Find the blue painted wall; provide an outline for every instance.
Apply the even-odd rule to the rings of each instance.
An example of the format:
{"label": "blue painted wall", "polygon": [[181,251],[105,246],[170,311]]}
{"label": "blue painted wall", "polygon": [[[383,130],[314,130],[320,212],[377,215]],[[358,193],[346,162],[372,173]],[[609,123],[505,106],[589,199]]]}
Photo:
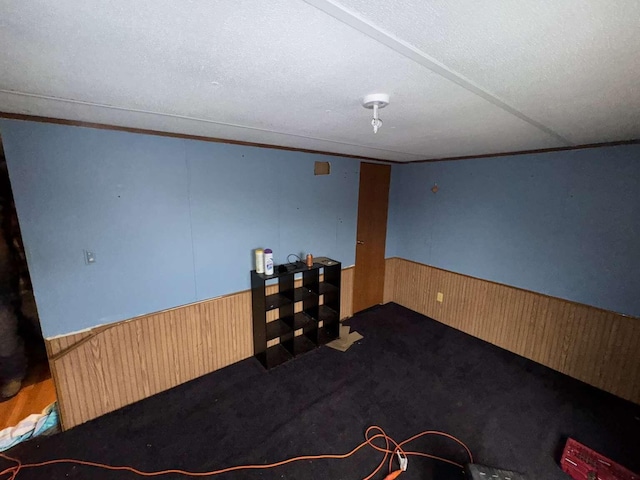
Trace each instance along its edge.
{"label": "blue painted wall", "polygon": [[[204,142],[186,141],[185,145],[189,171],[194,260],[197,298],[204,299],[249,288],[249,270],[253,268],[253,251],[256,247],[273,248],[275,263],[285,263],[290,252],[301,256],[308,252],[337,259],[347,266],[355,264],[355,244],[359,179],[359,162],[343,158]],[[331,161],[331,176],[313,176],[314,161]]]}
{"label": "blue painted wall", "polygon": [[[250,288],[248,272],[252,267],[252,250],[258,246],[274,248],[276,263],[285,262],[287,253],[312,253],[340,259],[345,266],[354,264],[359,168],[359,161],[334,157],[37,123],[2,120],[0,126],[44,334],[53,336]],[[640,145],[509,157],[393,166],[386,256],[397,256],[458,272],[640,317]],[[313,176],[313,161],[332,161],[331,176]],[[84,264],[83,249],[95,251],[97,263],[89,266]],[[440,188],[436,195],[429,191],[435,182]]]}
{"label": "blue painted wall", "polygon": [[[392,173],[387,248],[387,257],[397,256],[449,270],[530,290],[630,315],[640,316],[640,145],[625,146],[484,159],[393,166]],[[430,189],[437,182],[439,190],[435,195]]]}
{"label": "blue painted wall", "polygon": [[[342,158],[48,124],[1,120],[0,128],[44,336],[49,337],[249,288],[249,272],[252,266],[252,250],[257,247],[273,248],[276,263],[284,262],[288,253],[311,253],[337,258],[346,266],[354,264],[359,168],[359,162]],[[313,161],[326,161],[332,164],[331,176],[313,176]],[[83,249],[95,252],[97,263],[85,266]]]}

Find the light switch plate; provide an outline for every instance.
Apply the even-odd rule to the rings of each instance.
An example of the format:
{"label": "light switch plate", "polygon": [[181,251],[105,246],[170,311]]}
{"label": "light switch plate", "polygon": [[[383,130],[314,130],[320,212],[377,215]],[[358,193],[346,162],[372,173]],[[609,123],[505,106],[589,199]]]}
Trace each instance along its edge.
{"label": "light switch plate", "polygon": [[441,292],[437,292],[437,300],[436,298],[437,302],[438,302],[442,303],[443,301],[443,293]]}

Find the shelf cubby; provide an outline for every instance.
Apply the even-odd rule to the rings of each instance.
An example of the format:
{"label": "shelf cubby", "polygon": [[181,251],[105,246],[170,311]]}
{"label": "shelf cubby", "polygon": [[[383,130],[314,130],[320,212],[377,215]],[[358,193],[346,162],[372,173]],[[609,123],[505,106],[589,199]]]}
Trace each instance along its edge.
{"label": "shelf cubby", "polygon": [[288,325],[281,319],[277,319],[266,324],[266,340],[268,341],[277,338],[283,337],[293,332],[292,328]]}
{"label": "shelf cubby", "polygon": [[265,307],[267,312],[268,311],[293,303],[291,299],[279,293],[274,293],[276,294],[267,295],[265,299],[266,303]]}

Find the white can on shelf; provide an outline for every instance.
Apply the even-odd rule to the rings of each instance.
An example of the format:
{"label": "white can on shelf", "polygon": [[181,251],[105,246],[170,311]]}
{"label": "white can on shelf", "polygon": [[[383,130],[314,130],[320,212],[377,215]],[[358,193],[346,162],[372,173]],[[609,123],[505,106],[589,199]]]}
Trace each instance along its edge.
{"label": "white can on shelf", "polygon": [[264,268],[264,250],[261,248],[259,248],[255,250],[255,268],[257,273],[264,273],[265,269]]}

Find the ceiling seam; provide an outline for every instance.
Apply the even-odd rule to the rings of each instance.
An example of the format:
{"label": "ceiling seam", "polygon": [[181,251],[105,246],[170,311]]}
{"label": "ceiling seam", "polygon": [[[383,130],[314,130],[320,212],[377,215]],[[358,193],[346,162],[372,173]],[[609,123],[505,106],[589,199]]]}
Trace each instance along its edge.
{"label": "ceiling seam", "polygon": [[[282,132],[271,130],[229,123],[177,114],[165,113],[148,110],[130,108],[118,106],[65,98],[27,92],[23,92],[14,90],[0,89],[0,93],[19,96],[23,96],[42,99],[51,101],[76,104],[107,109],[158,116],[174,118],[218,125],[273,134],[303,139],[319,141],[337,145],[362,148],[392,154],[399,154],[412,156],[420,158],[422,155],[414,153],[384,149],[370,146],[330,140],[322,138]],[[383,158],[379,161],[385,161]]]}
{"label": "ceiling seam", "polygon": [[469,79],[453,70],[416,47],[381,28],[363,17],[332,0],[303,0],[308,4],[320,10],[341,22],[393,50],[397,53],[417,63],[487,101],[495,106],[553,137],[568,146],[574,145],[574,143],[540,122],[528,116],[495,95],[479,86]]}

